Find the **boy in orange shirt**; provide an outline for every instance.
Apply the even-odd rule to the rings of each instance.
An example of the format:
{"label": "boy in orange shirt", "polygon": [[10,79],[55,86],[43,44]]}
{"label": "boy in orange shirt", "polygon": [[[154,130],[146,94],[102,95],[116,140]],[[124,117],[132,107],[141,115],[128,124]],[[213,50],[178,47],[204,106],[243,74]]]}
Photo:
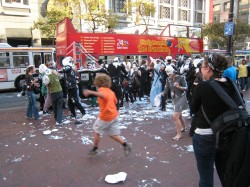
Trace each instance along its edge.
{"label": "boy in orange shirt", "polygon": [[87,96],[92,95],[96,96],[99,104],[100,110],[100,112],[93,126],[94,132],[94,141],[93,148],[90,150],[89,155],[95,155],[97,154],[98,144],[100,140],[100,135],[105,134],[106,134],[111,138],[121,144],[124,148],[124,152],[125,156],[129,155],[131,151],[131,146],[128,144],[119,136],[120,132],[118,121],[118,118],[119,114],[116,105],[118,101],[113,91],[110,89],[111,85],[111,79],[107,74],[101,73],[95,77],[94,84],[94,85],[98,87],[98,91],[87,90],[87,89],[83,90],[83,94],[87,97]]}

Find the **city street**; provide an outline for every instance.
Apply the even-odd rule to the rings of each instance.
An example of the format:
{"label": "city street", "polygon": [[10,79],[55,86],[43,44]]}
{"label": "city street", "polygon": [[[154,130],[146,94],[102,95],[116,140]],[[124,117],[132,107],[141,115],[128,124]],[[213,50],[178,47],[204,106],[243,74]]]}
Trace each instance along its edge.
{"label": "city street", "polygon": [[26,96],[22,96],[18,97],[17,95],[21,92],[13,91],[7,91],[0,93],[0,110],[2,109],[11,108],[15,108],[27,106],[27,100]]}
{"label": "city street", "polygon": [[[105,136],[101,140],[99,147],[98,154],[94,156],[89,156],[88,152],[92,145],[92,125],[99,111],[97,107],[91,107],[87,102],[83,102],[87,112],[80,125],[75,125],[73,120],[66,119],[62,127],[56,126],[52,114],[43,116],[41,120],[37,121],[25,118],[26,109],[24,104],[23,106],[0,109],[0,161],[1,165],[0,176],[0,187],[16,186],[29,187],[63,187],[81,187],[85,186],[94,187],[102,187],[112,185],[104,181],[107,175],[123,172],[127,174],[125,181],[112,186],[141,187],[157,186],[170,187],[198,187],[198,174],[195,162],[194,154],[192,148],[192,140],[188,133],[184,131],[182,139],[175,141],[171,139],[175,134],[175,127],[172,118],[172,105],[168,103],[166,112],[159,111],[159,108],[152,108],[148,102],[148,98],[144,98],[144,100],[133,104],[126,103],[124,107],[120,110],[120,116],[121,132],[122,137],[132,144],[132,152],[128,157],[124,157],[123,148],[117,143]],[[250,90],[244,93],[248,109],[250,109]],[[215,171],[215,187],[221,186]],[[186,123],[189,127],[191,121],[187,119],[187,113],[184,113]],[[64,108],[64,115],[69,116],[68,110]],[[1,105],[4,100],[1,93]]]}

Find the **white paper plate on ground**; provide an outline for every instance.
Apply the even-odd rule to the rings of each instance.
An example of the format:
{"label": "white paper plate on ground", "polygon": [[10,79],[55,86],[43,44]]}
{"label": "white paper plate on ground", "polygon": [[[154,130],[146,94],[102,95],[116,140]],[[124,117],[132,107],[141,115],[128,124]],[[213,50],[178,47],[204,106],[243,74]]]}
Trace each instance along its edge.
{"label": "white paper plate on ground", "polygon": [[107,175],[105,178],[105,181],[109,183],[113,184],[125,181],[127,174],[124,172],[119,172],[119,173],[111,175]]}

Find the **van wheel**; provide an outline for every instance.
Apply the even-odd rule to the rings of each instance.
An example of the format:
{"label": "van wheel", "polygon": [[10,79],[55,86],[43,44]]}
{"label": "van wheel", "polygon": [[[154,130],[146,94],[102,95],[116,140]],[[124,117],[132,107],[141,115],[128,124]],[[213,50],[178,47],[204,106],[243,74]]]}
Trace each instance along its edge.
{"label": "van wheel", "polygon": [[17,91],[23,91],[21,90],[25,87],[23,86],[26,85],[25,78],[23,77],[24,78],[20,77],[15,81],[15,86],[17,89]]}

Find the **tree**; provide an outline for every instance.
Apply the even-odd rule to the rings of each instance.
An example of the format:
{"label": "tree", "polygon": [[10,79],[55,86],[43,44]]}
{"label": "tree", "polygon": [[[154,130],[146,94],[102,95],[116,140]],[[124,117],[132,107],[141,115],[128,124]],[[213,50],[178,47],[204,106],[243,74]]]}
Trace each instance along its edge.
{"label": "tree", "polygon": [[[210,42],[210,47],[213,48],[218,48],[218,46],[225,48],[227,47],[227,42],[228,38],[229,37],[224,35],[224,29],[225,23],[221,23],[215,22],[217,23],[210,23],[203,26],[203,36],[208,38]],[[250,26],[247,24],[236,20],[235,23],[235,30],[234,34],[232,38],[233,51],[235,51],[237,48],[235,44],[236,44],[245,40],[245,38],[250,36]]]}
{"label": "tree", "polygon": [[83,3],[85,10],[85,11],[81,16],[84,20],[89,22],[91,23],[90,26],[92,28],[93,34],[98,27],[98,25],[105,25],[106,27],[110,26],[114,27],[117,26],[118,22],[118,16],[116,15],[111,11],[106,10],[105,7],[105,0],[82,0],[81,2]]}
{"label": "tree", "polygon": [[127,16],[131,16],[132,12],[133,12],[132,10],[134,7],[136,14],[136,24],[138,24],[140,20],[140,17],[143,21],[144,25],[145,25],[147,29],[149,24],[150,18],[152,15],[153,17],[156,11],[156,8],[153,2],[149,0],[137,0],[135,1],[127,1],[125,4],[123,11],[125,13],[127,13]]}
{"label": "tree", "polygon": [[56,27],[57,23],[66,17],[72,17],[71,12],[69,7],[53,7],[48,11],[47,11],[45,18],[39,18],[34,24],[33,29],[39,29],[43,35],[44,34],[47,38],[51,38],[53,39],[53,43],[52,45],[54,48],[54,43],[56,32]]}
{"label": "tree", "polygon": [[109,27],[113,28],[117,27],[118,23],[119,16],[112,11],[106,11],[108,12],[104,15],[104,19],[103,23],[107,29],[108,26]]}

